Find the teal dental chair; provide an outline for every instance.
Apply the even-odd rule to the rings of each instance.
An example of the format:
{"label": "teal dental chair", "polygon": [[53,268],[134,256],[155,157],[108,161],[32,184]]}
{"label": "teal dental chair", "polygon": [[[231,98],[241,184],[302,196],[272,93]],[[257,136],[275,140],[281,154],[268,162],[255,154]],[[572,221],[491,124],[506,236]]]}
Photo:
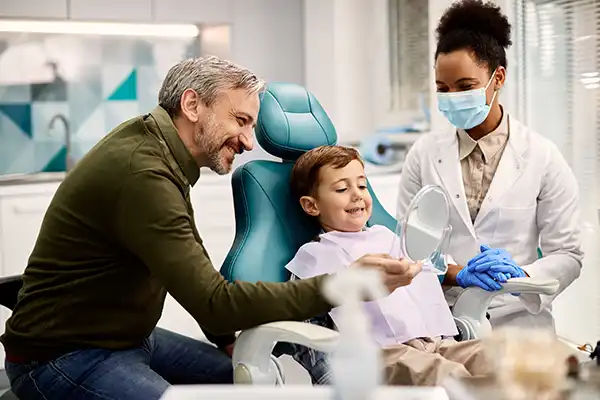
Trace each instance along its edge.
{"label": "teal dental chair", "polygon": [[[304,214],[300,206],[290,193],[290,175],[295,160],[306,151],[322,145],[332,145],[337,143],[336,131],[325,111],[315,97],[302,87],[294,84],[271,83],[262,96],[256,131],[257,141],[264,150],[283,161],[253,160],[239,167],[233,172],[232,183],[236,225],[235,239],[220,271],[231,283],[237,280],[255,282],[259,281],[284,282],[290,278],[285,266],[293,257],[298,249],[319,233],[319,227]],[[236,383],[254,383],[273,384],[285,381],[279,365],[270,354],[277,342],[289,342],[304,345],[320,351],[332,351],[339,333],[322,327],[301,322],[282,321],[264,325],[242,332],[237,340],[233,357]],[[486,317],[486,311],[493,296],[503,293],[518,292],[542,292],[553,293],[558,287],[558,282],[530,282],[526,280],[516,282],[497,292],[489,293],[477,288],[466,289],[458,314],[453,311],[462,339],[470,339],[491,329]],[[379,224],[395,230],[397,221],[385,210],[369,186],[373,201],[372,217],[368,222],[369,226]]]}

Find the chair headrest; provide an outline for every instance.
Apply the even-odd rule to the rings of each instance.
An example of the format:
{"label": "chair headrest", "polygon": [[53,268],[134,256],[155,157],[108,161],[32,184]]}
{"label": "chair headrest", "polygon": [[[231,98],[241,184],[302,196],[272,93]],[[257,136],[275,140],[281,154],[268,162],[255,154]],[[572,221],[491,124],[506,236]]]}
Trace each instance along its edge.
{"label": "chair headrest", "polygon": [[286,161],[294,161],[305,152],[319,146],[326,145],[333,145],[337,143],[337,135],[333,124],[316,98],[304,88],[298,85],[289,83],[269,83],[262,95],[260,110],[257,123],[256,134],[257,140],[261,147],[270,154]]}

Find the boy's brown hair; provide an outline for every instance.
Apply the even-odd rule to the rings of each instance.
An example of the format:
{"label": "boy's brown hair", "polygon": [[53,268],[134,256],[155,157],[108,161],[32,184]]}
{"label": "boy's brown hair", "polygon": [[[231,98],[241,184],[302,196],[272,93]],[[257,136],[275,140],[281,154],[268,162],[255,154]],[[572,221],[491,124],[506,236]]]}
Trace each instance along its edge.
{"label": "boy's brown hair", "polygon": [[327,145],[318,147],[308,151],[298,158],[293,168],[291,176],[291,188],[293,196],[298,200],[304,196],[311,196],[315,193],[320,181],[319,173],[322,168],[326,166],[330,166],[334,168],[342,168],[348,165],[352,160],[358,160],[363,166],[364,164],[357,150],[353,148],[336,145]]}

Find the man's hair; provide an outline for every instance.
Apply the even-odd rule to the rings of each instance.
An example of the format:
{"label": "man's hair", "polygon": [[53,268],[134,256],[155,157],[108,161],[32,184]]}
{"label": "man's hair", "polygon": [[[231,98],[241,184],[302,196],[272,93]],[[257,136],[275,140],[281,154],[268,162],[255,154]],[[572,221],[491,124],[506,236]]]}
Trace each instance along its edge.
{"label": "man's hair", "polygon": [[357,160],[364,165],[358,151],[353,148],[336,145],[329,145],[315,148],[305,153],[297,159],[293,168],[291,176],[291,188],[293,196],[298,200],[302,197],[314,195],[319,184],[320,180],[319,172],[323,167],[330,166],[334,168],[342,168],[348,165],[352,160]]}
{"label": "man's hair", "polygon": [[249,70],[215,56],[209,56],[184,60],[173,66],[168,72],[164,80],[158,96],[159,105],[173,117],[177,116],[181,108],[181,98],[185,90],[192,89],[196,92],[205,106],[211,107],[220,93],[225,90],[245,89],[250,94],[260,92],[266,83]]}

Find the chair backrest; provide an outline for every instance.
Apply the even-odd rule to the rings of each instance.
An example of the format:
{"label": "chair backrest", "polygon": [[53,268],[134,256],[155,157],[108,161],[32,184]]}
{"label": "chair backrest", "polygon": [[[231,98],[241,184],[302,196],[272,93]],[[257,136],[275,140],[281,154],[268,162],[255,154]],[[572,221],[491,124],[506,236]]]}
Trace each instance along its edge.
{"label": "chair backrest", "polygon": [[[234,242],[221,268],[221,273],[230,281],[240,280],[252,282],[261,281],[281,282],[290,279],[285,266],[293,257],[299,248],[317,235],[320,229],[312,219],[305,215],[296,199],[292,198],[290,191],[290,176],[294,161],[307,150],[323,145],[337,144],[337,135],[333,125],[323,108],[314,96],[301,86],[287,83],[273,83],[268,85],[262,96],[256,131],[257,140],[261,147],[270,154],[283,160],[281,162],[261,160],[251,161],[237,168],[232,177],[232,183],[236,225],[236,233]],[[373,213],[368,225],[378,224],[387,226],[393,230],[396,224],[395,219],[387,213],[370,189],[373,199]]]}

